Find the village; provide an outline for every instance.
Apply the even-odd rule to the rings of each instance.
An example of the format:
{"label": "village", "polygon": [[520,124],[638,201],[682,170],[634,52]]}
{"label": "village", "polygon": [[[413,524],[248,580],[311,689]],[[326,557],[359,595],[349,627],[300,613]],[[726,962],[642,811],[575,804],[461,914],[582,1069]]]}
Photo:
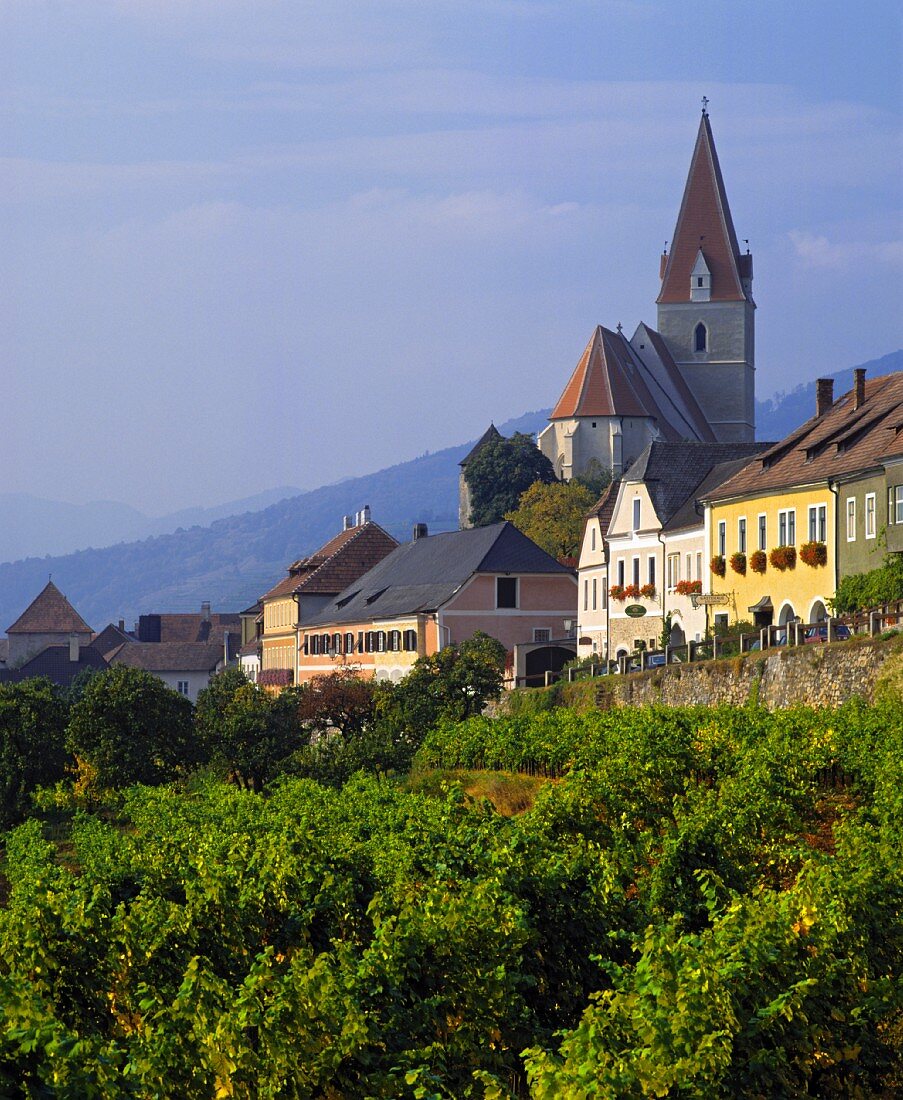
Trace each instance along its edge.
{"label": "village", "polygon": [[[271,693],[340,670],[398,683],[420,659],[484,632],[507,650],[506,687],[543,684],[575,662],[618,673],[698,657],[721,636],[740,635],[739,650],[846,640],[851,630],[840,616],[835,595],[843,579],[871,573],[903,553],[903,373],[868,378],[857,369],[851,391],[835,395],[831,378],[818,379],[813,415],[780,441],[755,440],[755,310],[752,254],[738,242],[705,102],[672,239],[660,258],[656,328],[641,322],[629,338],[620,325],[596,326],[535,445],[563,484],[602,471],[607,484],[583,522],[578,555],[551,555],[504,517],[474,527],[468,469],[483,449],[505,442],[492,425],[460,464],[460,531],[430,533],[426,523],[415,524],[410,542],[398,543],[367,507],[336,519],[336,535],[313,553],[298,559],[249,608],[149,613],[132,625],[120,620],[95,631],[51,580],[7,630],[0,678],[12,682],[42,675],[63,686],[86,670],[122,665],[152,673],[193,702],[217,672],[234,665]],[[883,606],[870,628],[897,621]]]}

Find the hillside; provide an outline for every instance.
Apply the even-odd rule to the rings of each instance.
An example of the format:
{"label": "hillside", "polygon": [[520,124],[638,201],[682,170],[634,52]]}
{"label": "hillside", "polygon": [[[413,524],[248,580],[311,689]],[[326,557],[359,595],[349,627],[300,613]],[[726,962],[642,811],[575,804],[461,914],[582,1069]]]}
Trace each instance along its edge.
{"label": "hillside", "polygon": [[[207,599],[218,609],[235,609],[250,604],[280,577],[289,561],[313,550],[338,531],[342,516],[370,504],[374,519],[402,541],[408,538],[414,522],[426,522],[434,532],[456,528],[458,463],[472,445],[470,441],[375,472],[276,501],[266,507],[134,542],[53,557],[35,558],[0,565],[0,631],[13,621],[47,580],[48,572],[95,629],[123,616],[130,623],[138,614],[149,611],[194,609]],[[815,381],[757,403],[757,433],[760,439],[779,439],[810,416],[815,406]],[[536,432],[544,426],[550,410],[537,410],[500,425],[502,432]],[[863,364],[871,376],[903,369],[903,350]],[[853,368],[833,374],[837,395],[851,386]]]}

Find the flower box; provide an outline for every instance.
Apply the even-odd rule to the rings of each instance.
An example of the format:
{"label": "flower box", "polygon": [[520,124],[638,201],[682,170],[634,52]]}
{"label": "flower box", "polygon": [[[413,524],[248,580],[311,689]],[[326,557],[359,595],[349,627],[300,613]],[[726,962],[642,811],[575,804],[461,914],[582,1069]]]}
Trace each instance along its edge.
{"label": "flower box", "polygon": [[624,586],[616,584],[610,587],[609,593],[612,600],[619,601],[623,601],[625,597]]}
{"label": "flower box", "polygon": [[695,594],[700,594],[702,591],[702,584],[701,580],[680,580],[675,586],[675,591],[678,595],[687,596]]}
{"label": "flower box", "polygon": [[769,556],[769,560],[772,566],[781,571],[795,568],[796,560],[796,550],[794,546],[780,546],[771,550]]}
{"label": "flower box", "polygon": [[730,562],[731,569],[735,572],[741,575],[745,575],[747,566],[747,558],[745,553],[737,552],[731,555]]}
{"label": "flower box", "polygon": [[764,550],[756,550],[749,556],[749,567],[754,573],[765,574],[767,566],[767,556]]}
{"label": "flower box", "polygon": [[716,555],[711,559],[710,566],[711,572],[715,575],[723,578],[726,573],[726,564],[724,556],[720,555]]}
{"label": "flower box", "polygon": [[293,671],[290,669],[269,669],[259,672],[257,683],[262,686],[281,687],[291,686],[293,683]]}
{"label": "flower box", "polygon": [[642,585],[639,591],[642,598],[650,600],[654,600],[656,596],[656,586],[651,583]]}
{"label": "flower box", "polygon": [[801,545],[799,555],[801,560],[807,565],[814,567],[823,566],[827,564],[827,548],[825,543],[817,541],[810,541]]}
{"label": "flower box", "polygon": [[641,595],[641,590],[639,586],[632,584],[624,586],[624,598],[639,599]]}

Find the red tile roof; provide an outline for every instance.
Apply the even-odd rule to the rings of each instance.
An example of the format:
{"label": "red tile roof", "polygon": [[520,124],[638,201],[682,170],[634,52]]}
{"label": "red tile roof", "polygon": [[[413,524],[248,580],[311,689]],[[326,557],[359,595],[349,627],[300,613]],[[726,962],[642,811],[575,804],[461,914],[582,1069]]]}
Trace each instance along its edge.
{"label": "red tile roof", "polygon": [[7,628],[7,633],[36,634],[93,633],[92,629],[77,612],[51,580],[12,625]]}
{"label": "red tile roof", "polygon": [[820,417],[814,417],[752,461],[737,474],[719,486],[709,499],[717,500],[826,481],[874,468],[898,446],[896,427],[903,415],[903,371],[867,380],[865,384],[865,399],[859,409],[854,408],[854,390],[844,394]]}
{"label": "red tile roof", "polygon": [[261,598],[265,601],[298,593],[311,594],[337,594],[372,568],[398,546],[398,542],[377,524],[369,522],[341,532],[310,556],[295,562],[289,568],[289,574]]}
{"label": "red tile roof", "polygon": [[597,326],[549,419],[564,419],[583,416],[649,416],[649,412],[625,373],[621,335]]}
{"label": "red tile roof", "polygon": [[741,269],[744,274],[751,274],[751,257],[740,254],[708,117],[704,112],[701,120],[684,194],[665,269],[658,303],[690,302],[691,274],[701,248],[711,275],[711,301],[743,300],[746,296],[741,280]]}

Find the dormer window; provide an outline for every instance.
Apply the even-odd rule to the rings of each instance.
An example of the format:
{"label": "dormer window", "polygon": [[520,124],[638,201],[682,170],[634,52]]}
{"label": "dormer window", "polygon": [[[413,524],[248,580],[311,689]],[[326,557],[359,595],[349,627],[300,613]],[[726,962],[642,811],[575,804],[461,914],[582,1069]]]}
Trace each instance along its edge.
{"label": "dormer window", "polygon": [[707,345],[707,330],[704,323],[700,322],[696,325],[694,332],[694,352],[705,352],[708,350]]}
{"label": "dormer window", "polygon": [[701,249],[697,253],[696,261],[691,274],[690,297],[691,301],[709,301],[711,297],[711,273]]}

